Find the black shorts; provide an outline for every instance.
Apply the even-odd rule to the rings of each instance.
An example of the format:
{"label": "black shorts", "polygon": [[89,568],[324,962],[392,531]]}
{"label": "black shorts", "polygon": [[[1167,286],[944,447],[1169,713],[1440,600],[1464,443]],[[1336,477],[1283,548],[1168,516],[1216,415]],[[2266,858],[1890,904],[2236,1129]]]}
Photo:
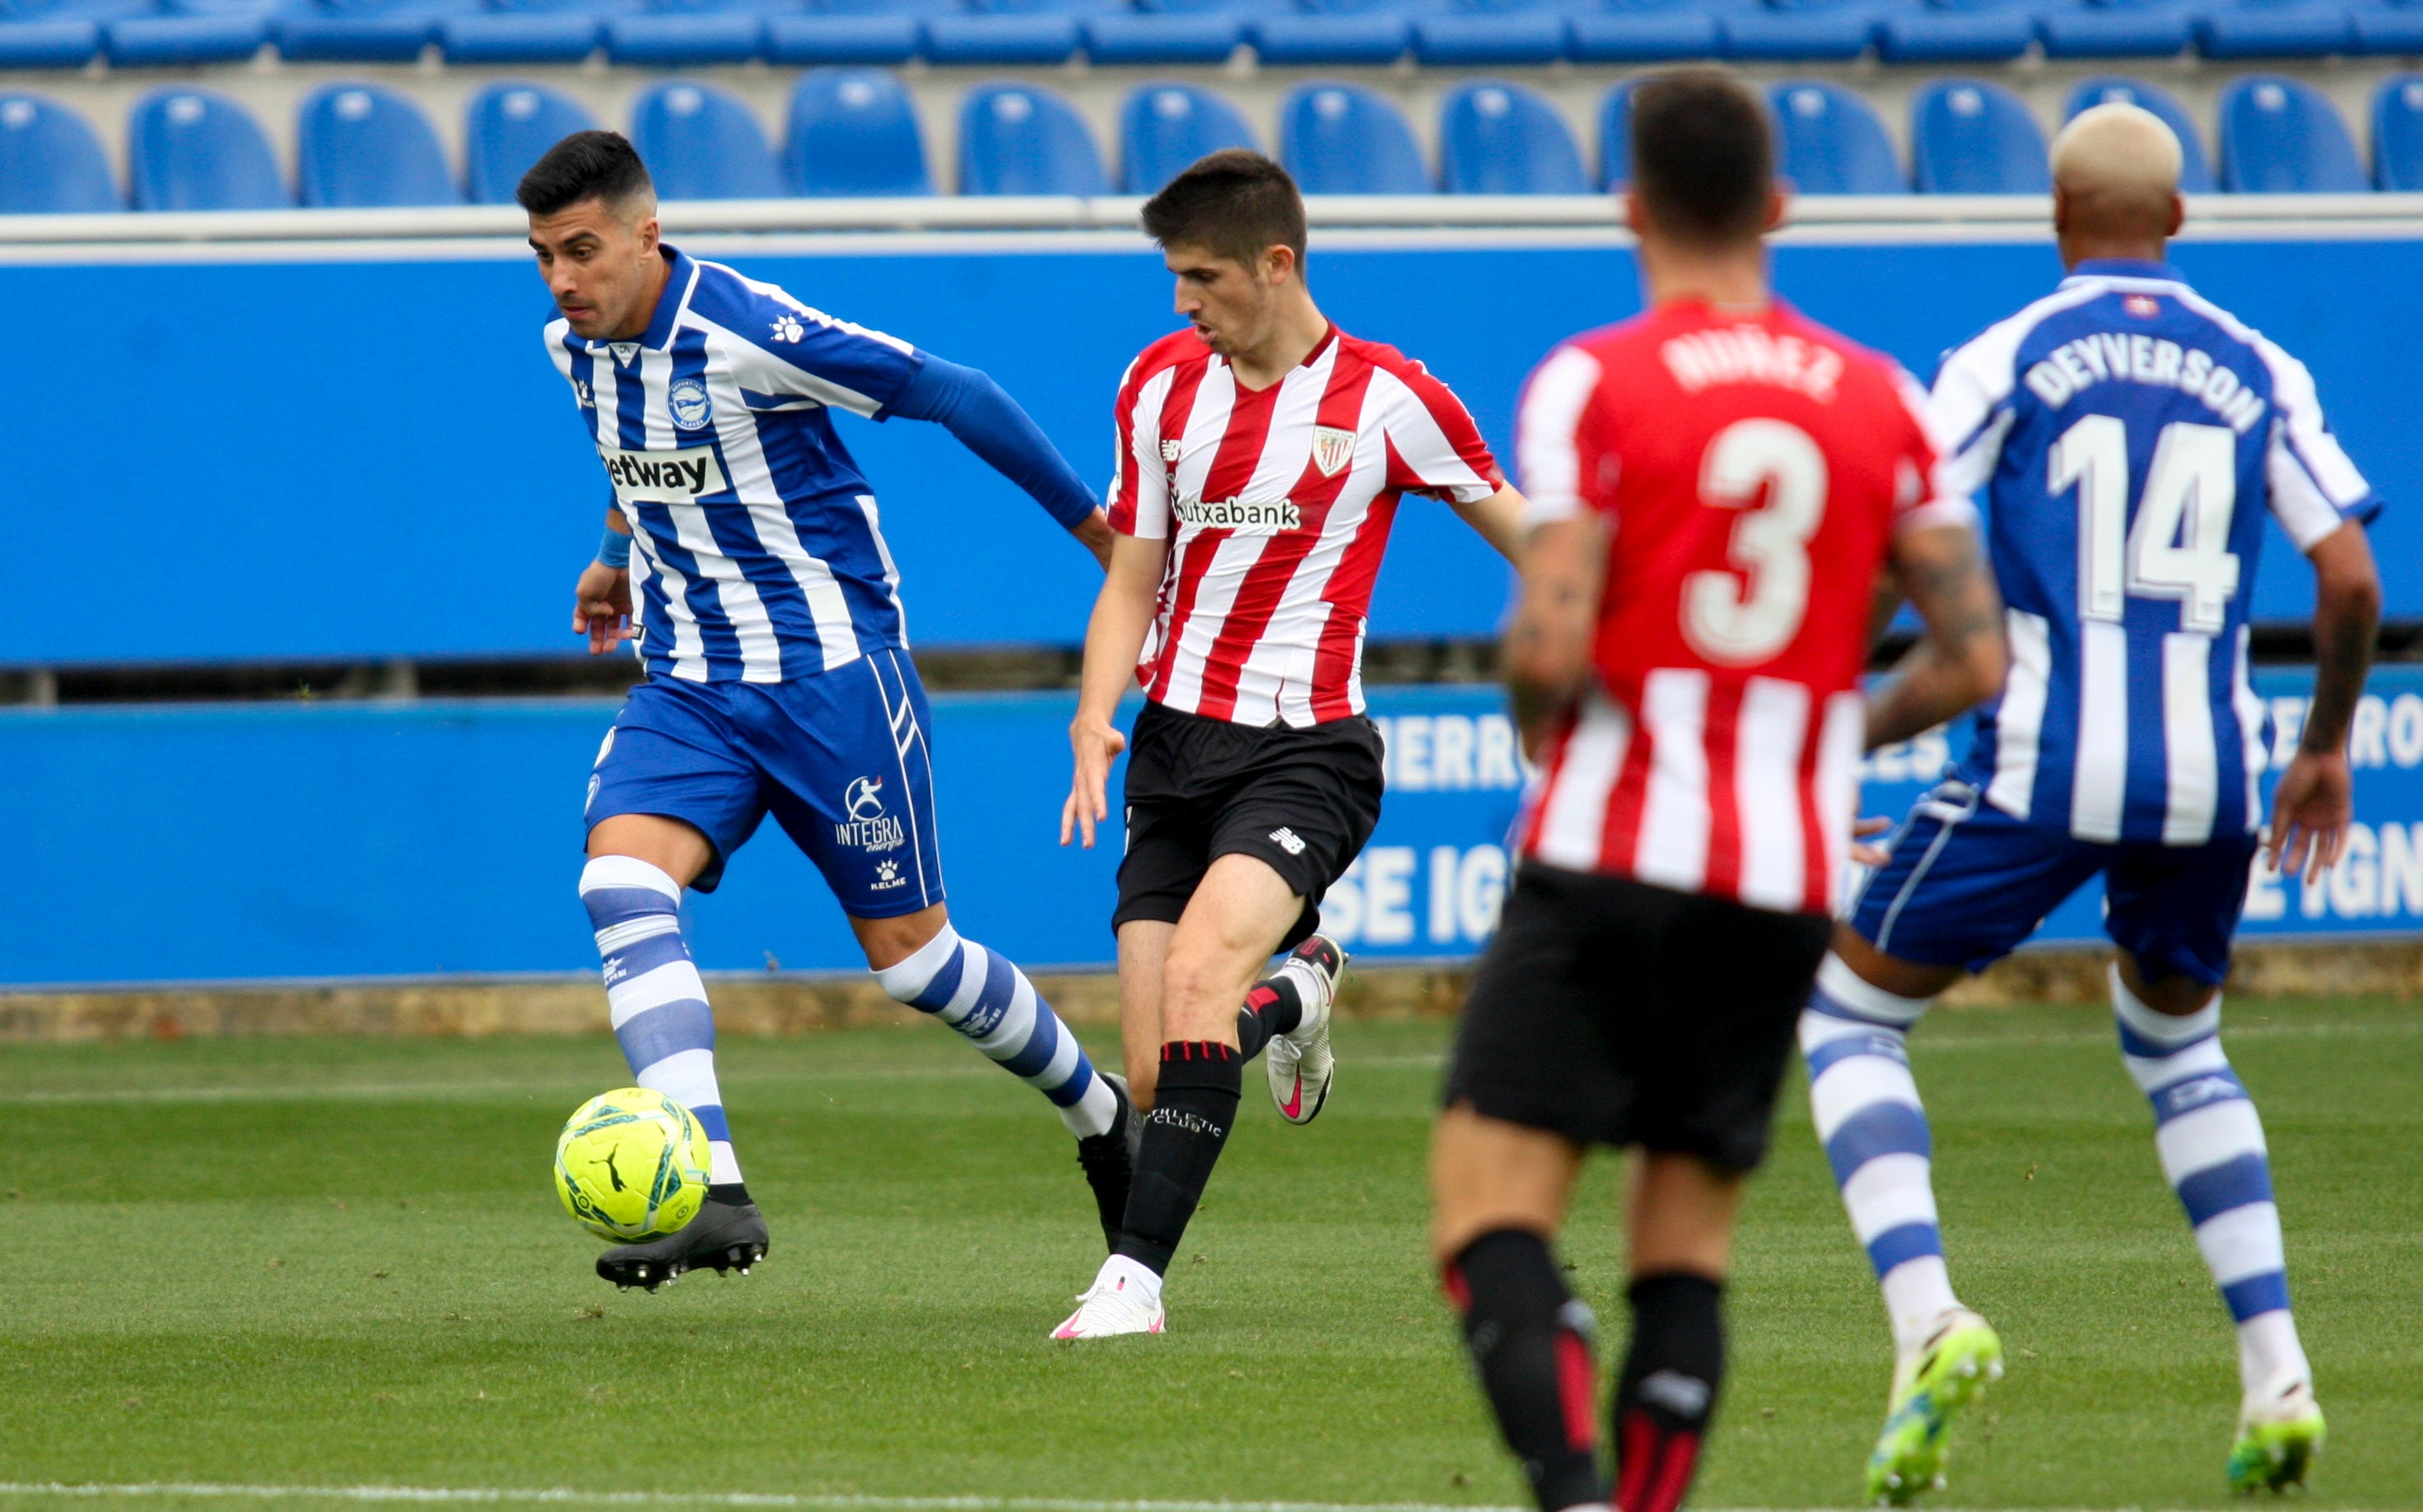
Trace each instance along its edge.
{"label": "black shorts", "polygon": [[1445,1102],[1467,1102],[1483,1116],[1563,1134],[1577,1142],[1696,1155],[1726,1170],[1747,1173],[1761,1161],[1797,1025],[1830,937],[1831,921],[1817,914],[1784,914],[1613,877],[1558,870],[1525,861],[1472,986],[1446,1079]]}
{"label": "black shorts", "polygon": [[1301,916],[1278,949],[1291,949],[1317,928],[1321,897],[1358,855],[1378,819],[1384,784],[1381,738],[1370,719],[1357,716],[1307,728],[1250,726],[1179,712],[1148,701],[1132,732],[1125,782],[1127,849],[1120,866],[1113,930],[1133,920],[1177,922],[1214,858],[1233,852],[1267,861],[1307,903]]}

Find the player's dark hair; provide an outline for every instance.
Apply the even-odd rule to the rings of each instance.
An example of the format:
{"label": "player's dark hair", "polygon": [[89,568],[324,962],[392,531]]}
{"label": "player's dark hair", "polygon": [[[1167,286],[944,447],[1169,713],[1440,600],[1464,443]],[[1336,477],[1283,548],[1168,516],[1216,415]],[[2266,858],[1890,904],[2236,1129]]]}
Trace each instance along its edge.
{"label": "player's dark hair", "polygon": [[1182,244],[1252,268],[1267,247],[1283,244],[1292,248],[1301,269],[1307,246],[1307,222],[1302,198],[1294,181],[1277,162],[1246,149],[1226,149],[1207,155],[1179,174],[1143,207],[1142,223],[1148,235],[1164,247]]}
{"label": "player's dark hair", "polygon": [[1751,89],[1727,73],[1712,69],[1686,69],[1655,75],[1637,87],[1631,102],[1632,188],[1649,219],[1664,233],[1694,244],[1721,244],[1755,238],[1763,231],[1773,184],[1775,150],[1766,110]]}
{"label": "player's dark hair", "polygon": [[634,146],[621,134],[600,130],[585,130],[567,135],[547,150],[518,182],[515,200],[532,215],[552,215],[588,199],[596,199],[610,207],[620,207],[637,195],[653,191],[651,177]]}

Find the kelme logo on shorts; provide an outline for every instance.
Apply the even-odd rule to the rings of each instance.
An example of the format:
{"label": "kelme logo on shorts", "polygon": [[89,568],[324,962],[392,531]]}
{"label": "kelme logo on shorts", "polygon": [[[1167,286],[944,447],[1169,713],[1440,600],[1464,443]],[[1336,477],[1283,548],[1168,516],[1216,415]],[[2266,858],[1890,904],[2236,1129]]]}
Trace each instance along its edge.
{"label": "kelme logo on shorts", "polygon": [[712,447],[685,448],[673,450],[629,451],[601,444],[597,449],[610,479],[622,501],[687,502],[727,492],[729,487]]}

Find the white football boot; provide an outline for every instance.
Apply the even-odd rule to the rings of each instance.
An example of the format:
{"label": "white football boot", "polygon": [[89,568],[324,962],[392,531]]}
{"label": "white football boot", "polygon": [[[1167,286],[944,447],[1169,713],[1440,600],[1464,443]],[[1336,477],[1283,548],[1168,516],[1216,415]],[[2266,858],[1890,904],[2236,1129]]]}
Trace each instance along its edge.
{"label": "white football boot", "polygon": [[1295,983],[1302,1004],[1302,1018],[1296,1030],[1272,1038],[1264,1054],[1272,1096],[1281,1114],[1292,1124],[1308,1125],[1322,1111],[1334,1081],[1335,1063],[1330,1035],[1333,1001],[1348,956],[1341,947],[1325,936],[1315,933],[1295,948],[1278,969]]}
{"label": "white football boot", "polygon": [[2234,1489],[2247,1492],[2268,1489],[2276,1492],[2304,1485],[2309,1464],[2321,1448],[2325,1432],[2325,1423],[2309,1382],[2298,1378],[2278,1389],[2249,1393],[2242,1401],[2238,1434],[2227,1466],[2227,1476]]}
{"label": "white football boot", "polygon": [[1051,1333],[1053,1339],[1070,1340],[1134,1334],[1159,1334],[1164,1331],[1165,1316],[1160,1295],[1162,1279],[1142,1264],[1125,1256],[1114,1255],[1105,1260],[1091,1286],[1078,1297],[1079,1308]]}

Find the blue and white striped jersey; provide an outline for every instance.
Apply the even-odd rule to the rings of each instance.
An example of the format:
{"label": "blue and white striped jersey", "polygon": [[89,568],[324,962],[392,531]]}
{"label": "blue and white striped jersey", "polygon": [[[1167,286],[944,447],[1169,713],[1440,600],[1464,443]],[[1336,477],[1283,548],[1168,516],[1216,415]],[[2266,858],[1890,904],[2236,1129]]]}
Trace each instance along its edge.
{"label": "blue and white striped jersey", "polygon": [[633,597],[641,654],[652,674],[699,681],[778,682],[845,666],[867,652],[906,643],[895,567],[879,532],[875,498],[830,420],[833,406],[880,419],[925,361],[909,343],[818,313],[778,288],[667,248],[671,278],[646,332],[635,341],[589,341],[558,317],[546,326],[546,346],[588,421],[618,505],[633,529]]}
{"label": "blue and white striped jersey", "polygon": [[2246,613],[2267,508],[2302,552],[2351,520],[2369,521],[2380,503],[2325,425],[2307,370],[2269,339],[2194,293],[2166,264],[2087,260],[2055,291],[1950,354],[1929,404],[1953,487],[1985,491],[1990,555],[2006,605],[2012,667],[1998,703],[1982,712],[1964,774],[2009,815],[2091,841],[2194,845],[2260,825],[2257,780],[2267,745],[2265,707],[2249,688]]}

